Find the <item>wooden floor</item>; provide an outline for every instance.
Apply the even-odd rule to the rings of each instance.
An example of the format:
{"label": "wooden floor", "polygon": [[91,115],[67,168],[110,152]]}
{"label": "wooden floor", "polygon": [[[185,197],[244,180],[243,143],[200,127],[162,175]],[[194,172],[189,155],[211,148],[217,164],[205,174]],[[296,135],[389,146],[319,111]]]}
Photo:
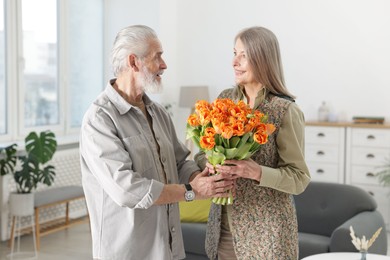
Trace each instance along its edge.
{"label": "wooden floor", "polygon": [[[38,255],[38,260],[91,260],[92,256],[90,232],[88,224],[82,224],[71,227],[67,230],[60,231],[43,237],[41,239],[41,249]],[[32,236],[28,235],[21,238],[21,248],[25,251],[31,251],[33,243]],[[0,242],[0,260],[6,260],[10,250],[7,245],[7,242]],[[388,255],[390,255],[390,236],[387,232],[389,245],[388,248]]]}
{"label": "wooden floor", "polygon": [[[92,254],[90,232],[88,224],[81,224],[79,225],[73,226],[66,230],[59,231],[42,237],[41,240],[41,248],[38,254],[38,260],[92,260]],[[21,251],[33,252],[33,241],[31,235],[21,236]],[[0,259],[3,260],[10,259],[6,257],[10,252],[7,242],[0,242]],[[15,247],[18,241],[15,238]],[[13,257],[13,259],[22,259]]]}

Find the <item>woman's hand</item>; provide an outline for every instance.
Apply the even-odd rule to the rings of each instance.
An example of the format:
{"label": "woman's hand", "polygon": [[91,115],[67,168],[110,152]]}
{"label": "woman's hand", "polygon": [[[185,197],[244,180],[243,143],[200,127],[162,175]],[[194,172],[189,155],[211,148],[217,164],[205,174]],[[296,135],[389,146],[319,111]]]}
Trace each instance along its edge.
{"label": "woman's hand", "polygon": [[[251,159],[246,159],[248,160],[225,160],[225,161],[224,165],[217,165],[215,170],[212,171],[216,172],[230,175],[232,179],[243,178],[252,179],[257,181],[260,182],[262,171],[262,169],[260,165]],[[209,170],[211,174],[211,170],[208,165],[206,165],[209,169]]]}

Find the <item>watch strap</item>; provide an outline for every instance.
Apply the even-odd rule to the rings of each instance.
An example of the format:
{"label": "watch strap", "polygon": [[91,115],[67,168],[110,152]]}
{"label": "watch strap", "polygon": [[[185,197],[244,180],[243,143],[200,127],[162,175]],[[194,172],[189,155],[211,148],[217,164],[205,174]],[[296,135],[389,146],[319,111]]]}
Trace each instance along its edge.
{"label": "watch strap", "polygon": [[191,185],[189,184],[184,184],[187,191],[192,191],[193,190]]}

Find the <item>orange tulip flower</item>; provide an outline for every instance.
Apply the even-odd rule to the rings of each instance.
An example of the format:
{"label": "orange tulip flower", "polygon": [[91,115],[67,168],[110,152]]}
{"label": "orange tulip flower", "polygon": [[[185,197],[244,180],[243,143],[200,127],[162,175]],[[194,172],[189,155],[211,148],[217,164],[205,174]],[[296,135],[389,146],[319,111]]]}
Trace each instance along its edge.
{"label": "orange tulip flower", "polygon": [[199,126],[200,122],[199,124],[199,120],[196,114],[191,114],[188,119],[187,122],[190,125],[194,127]]}
{"label": "orange tulip flower", "polygon": [[215,145],[215,141],[214,136],[202,136],[200,139],[200,144],[201,148],[208,150],[209,150],[213,149]]}

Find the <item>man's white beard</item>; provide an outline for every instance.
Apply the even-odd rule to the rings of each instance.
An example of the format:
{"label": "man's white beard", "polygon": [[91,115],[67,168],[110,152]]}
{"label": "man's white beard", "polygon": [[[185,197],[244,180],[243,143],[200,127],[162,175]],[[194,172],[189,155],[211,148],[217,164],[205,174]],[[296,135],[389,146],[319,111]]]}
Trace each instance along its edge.
{"label": "man's white beard", "polygon": [[144,92],[147,92],[153,94],[161,93],[163,88],[162,84],[156,79],[155,78],[154,74],[152,74],[144,65],[142,68],[143,74],[144,75],[139,78],[140,82],[139,81],[140,85],[143,89]]}

